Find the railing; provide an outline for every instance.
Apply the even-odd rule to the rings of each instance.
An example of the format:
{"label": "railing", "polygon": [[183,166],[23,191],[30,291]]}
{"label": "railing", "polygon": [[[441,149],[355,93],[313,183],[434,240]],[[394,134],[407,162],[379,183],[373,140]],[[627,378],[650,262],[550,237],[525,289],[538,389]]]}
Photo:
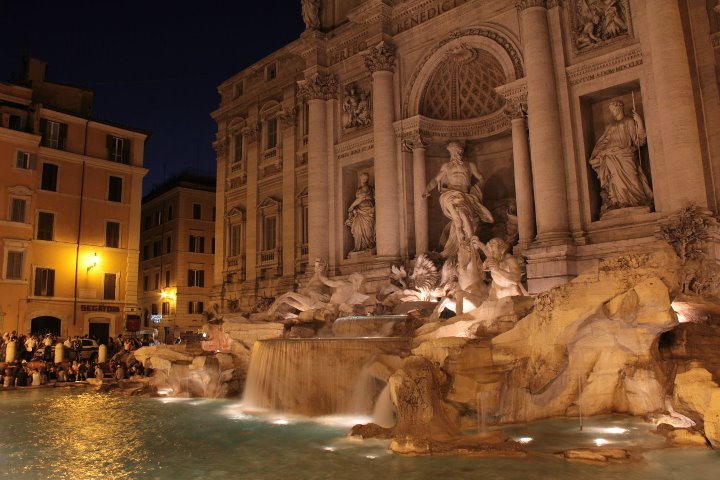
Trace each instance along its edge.
{"label": "railing", "polygon": [[274,249],[259,251],[258,256],[258,264],[261,266],[270,265],[274,265],[278,263],[281,256],[280,253],[280,248],[276,248]]}
{"label": "railing", "polygon": [[299,247],[299,256],[302,257],[307,257],[309,253],[309,244],[305,243],[306,244],[300,244]]}
{"label": "railing", "polygon": [[243,162],[236,162],[232,164],[231,168],[231,172],[236,172],[242,169],[243,164],[241,163]]}
{"label": "railing", "polygon": [[263,157],[265,160],[276,157],[277,155],[277,148],[275,147],[273,148],[265,151]]}

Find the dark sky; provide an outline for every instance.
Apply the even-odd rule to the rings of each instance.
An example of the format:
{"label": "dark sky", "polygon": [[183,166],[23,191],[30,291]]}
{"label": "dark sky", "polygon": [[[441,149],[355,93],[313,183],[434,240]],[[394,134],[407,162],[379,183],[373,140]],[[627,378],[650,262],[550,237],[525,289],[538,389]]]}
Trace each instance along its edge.
{"label": "dark sky", "polygon": [[145,149],[145,166],[150,170],[144,181],[144,192],[165,178],[186,168],[215,172],[215,154],[211,145],[217,127],[208,114],[220,105],[216,87],[224,80],[298,37],[303,28],[299,0],[225,1],[204,0],[188,2],[156,0],[110,2],[102,0],[39,1],[33,0],[0,0],[0,81],[8,81],[19,68],[21,55],[27,54],[47,62],[47,80],[95,89],[94,117],[150,131],[152,135]]}

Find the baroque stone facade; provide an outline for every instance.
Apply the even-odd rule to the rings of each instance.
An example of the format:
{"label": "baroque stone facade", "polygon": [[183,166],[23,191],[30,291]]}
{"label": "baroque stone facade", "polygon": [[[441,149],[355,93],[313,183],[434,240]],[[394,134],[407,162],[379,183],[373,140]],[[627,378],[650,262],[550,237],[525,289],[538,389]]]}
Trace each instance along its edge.
{"label": "baroque stone facade", "polygon": [[[362,271],[372,289],[387,281],[389,266],[446,248],[449,221],[441,206],[439,191],[424,191],[449,158],[447,144],[458,142],[479,175],[474,177],[493,222],[479,221],[476,233],[483,242],[495,237],[516,240],[512,253],[526,257],[528,289],[535,294],[567,281],[612,254],[639,252],[657,237],[664,220],[690,202],[716,215],[720,201],[720,128],[717,37],[720,23],[713,0],[655,0],[651,4],[637,0],[494,1],[470,0],[329,0],[302,3],[307,30],[296,40],[220,84],[221,103],[213,116],[217,123],[218,180],[217,191],[218,219],[213,298],[225,307],[246,309],[305,283],[307,266],[319,257],[327,262],[329,277]],[[347,228],[348,212],[364,190],[373,194],[373,208],[362,228]]]}

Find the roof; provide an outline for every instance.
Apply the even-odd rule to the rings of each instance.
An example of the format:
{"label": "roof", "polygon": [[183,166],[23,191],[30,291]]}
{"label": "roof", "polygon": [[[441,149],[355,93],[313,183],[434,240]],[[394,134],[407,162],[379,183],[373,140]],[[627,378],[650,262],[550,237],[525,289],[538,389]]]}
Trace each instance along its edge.
{"label": "roof", "polygon": [[208,173],[195,170],[185,170],[168,179],[161,184],[156,186],[143,198],[142,203],[144,204],[175,188],[182,187],[197,190],[209,191],[213,192],[216,191],[216,177]]}

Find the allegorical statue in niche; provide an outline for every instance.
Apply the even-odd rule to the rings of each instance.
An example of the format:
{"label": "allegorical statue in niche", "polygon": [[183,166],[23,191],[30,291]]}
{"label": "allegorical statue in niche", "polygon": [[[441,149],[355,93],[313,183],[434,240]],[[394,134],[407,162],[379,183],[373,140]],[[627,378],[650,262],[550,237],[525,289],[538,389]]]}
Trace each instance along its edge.
{"label": "allegorical statue in niche", "polygon": [[320,8],[320,0],[301,0],[302,12],[303,20],[307,29],[312,30],[316,30],[320,28],[319,10]]}
{"label": "allegorical statue in niche", "polygon": [[646,143],[646,133],[642,119],[637,112],[633,109],[632,117],[626,115],[623,102],[619,100],[615,100],[610,103],[609,108],[613,118],[596,144],[590,158],[590,164],[596,172],[600,181],[602,202],[601,215],[609,210],[630,207],[652,206],[653,198],[652,191],[640,164],[639,148]]}
{"label": "allegorical statue in niche", "polygon": [[348,217],[345,223],[350,229],[354,242],[353,252],[357,252],[371,250],[375,247],[376,238],[375,229],[375,209],[373,188],[369,183],[369,174],[365,172],[360,175],[360,184],[356,191],[355,199],[348,209]]}
{"label": "allegorical statue in niche", "polygon": [[525,296],[529,294],[522,284],[522,269],[519,262],[513,255],[509,253],[509,244],[500,238],[493,238],[484,244],[474,237],[471,242],[475,248],[484,252],[487,258],[483,263],[483,270],[490,273],[492,281],[488,297],[489,300],[496,300],[510,296]]}
{"label": "allegorical statue in niche", "polygon": [[[463,146],[457,142],[451,142],[447,145],[447,149],[450,154],[450,160],[442,165],[438,174],[428,184],[422,196],[428,199],[433,188],[437,187],[440,193],[440,205],[445,216],[450,219],[449,229],[442,254],[446,258],[456,256],[460,245],[470,240],[476,234],[481,222],[493,223],[494,219],[491,213],[483,204],[483,195],[481,189],[485,179],[479,172],[474,164],[463,160]],[[474,176],[476,183],[471,183]]]}

